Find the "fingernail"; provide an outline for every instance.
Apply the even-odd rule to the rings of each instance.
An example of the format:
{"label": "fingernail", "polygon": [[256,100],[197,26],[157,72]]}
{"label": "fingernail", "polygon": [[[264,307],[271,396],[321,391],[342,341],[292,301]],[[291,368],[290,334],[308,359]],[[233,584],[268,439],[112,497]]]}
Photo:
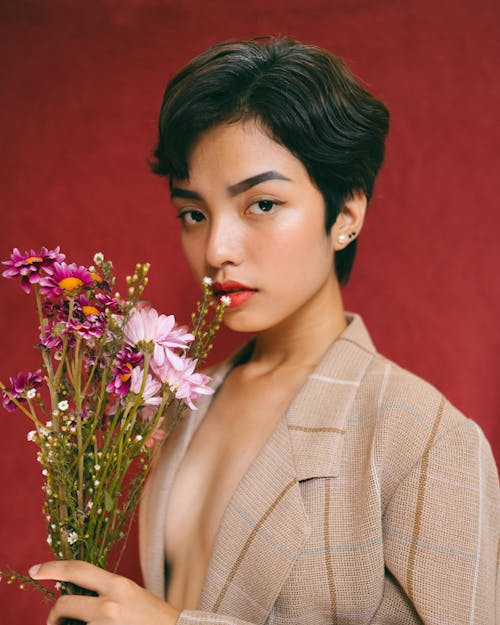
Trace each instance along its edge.
{"label": "fingernail", "polygon": [[31,567],[28,572],[30,576],[31,577],[32,577],[37,574],[39,570],[41,565],[40,564],[36,564]]}

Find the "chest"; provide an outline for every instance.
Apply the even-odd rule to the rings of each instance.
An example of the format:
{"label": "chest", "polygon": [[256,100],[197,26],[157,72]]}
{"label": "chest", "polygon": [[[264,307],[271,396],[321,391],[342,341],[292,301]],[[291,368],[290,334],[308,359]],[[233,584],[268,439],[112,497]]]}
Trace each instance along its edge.
{"label": "chest", "polygon": [[166,562],[169,573],[167,585],[167,600],[177,608],[196,609],[202,589],[216,535],[226,508],[238,485],[271,434],[286,408],[287,399],[283,394],[269,393],[266,397],[265,387],[256,392],[244,395],[227,392],[224,396],[216,397],[196,431],[180,464],[169,493],[165,521],[164,538]]}

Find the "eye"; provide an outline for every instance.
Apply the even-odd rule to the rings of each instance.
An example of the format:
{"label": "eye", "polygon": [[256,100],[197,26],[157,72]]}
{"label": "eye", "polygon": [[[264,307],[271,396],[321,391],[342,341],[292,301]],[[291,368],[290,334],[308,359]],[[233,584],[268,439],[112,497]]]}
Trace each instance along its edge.
{"label": "eye", "polygon": [[271,212],[276,205],[278,205],[278,202],[268,199],[262,199],[255,202],[249,206],[248,212],[259,215],[259,214]]}
{"label": "eye", "polygon": [[186,210],[181,212],[176,216],[182,221],[183,225],[189,226],[200,222],[204,220],[205,218],[202,212],[195,210]]}

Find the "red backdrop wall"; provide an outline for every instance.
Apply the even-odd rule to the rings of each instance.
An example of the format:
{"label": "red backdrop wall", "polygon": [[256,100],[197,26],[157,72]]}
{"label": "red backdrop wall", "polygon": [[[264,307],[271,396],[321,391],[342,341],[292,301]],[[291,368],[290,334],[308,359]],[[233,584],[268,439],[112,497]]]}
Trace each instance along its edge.
{"label": "red backdrop wall", "polygon": [[[0,169],[1,220],[0,259],[6,259],[15,245],[22,249],[61,244],[69,259],[86,264],[99,249],[112,259],[122,277],[140,260],[152,262],[149,298],[160,310],[173,312],[186,322],[198,291],[179,252],[177,226],[162,181],[149,174],[146,162],[155,138],[156,118],[166,80],[187,60],[215,41],[281,32],[326,47],[343,57],[365,84],[389,106],[393,118],[387,157],[359,244],[359,253],[350,284],[344,291],[346,309],[362,313],[379,351],[435,384],[461,411],[481,424],[499,460],[500,344],[499,248],[496,236],[500,228],[495,178],[499,137],[494,123],[499,109],[499,85],[495,71],[499,45],[496,30],[500,5],[489,0],[407,0],[285,0],[242,2],[232,0],[192,1],[147,0],[28,0],[0,6],[2,165]],[[0,528],[0,569],[7,565],[22,569],[49,557],[41,513],[40,475],[33,444],[25,442],[29,424],[17,413],[0,414],[2,473]],[[0,281],[0,378],[38,366],[33,302],[13,281]],[[11,625],[45,622],[38,595],[0,585],[1,622]],[[120,571],[140,580],[135,537],[130,543]],[[226,331],[219,341],[213,358],[222,358],[242,340]]]}

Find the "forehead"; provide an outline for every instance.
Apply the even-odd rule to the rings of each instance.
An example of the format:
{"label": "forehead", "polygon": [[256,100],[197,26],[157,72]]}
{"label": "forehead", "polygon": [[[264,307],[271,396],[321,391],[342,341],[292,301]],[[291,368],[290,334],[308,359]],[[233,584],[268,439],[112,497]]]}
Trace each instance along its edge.
{"label": "forehead", "polygon": [[193,145],[188,155],[188,167],[189,177],[185,180],[173,180],[175,185],[192,186],[220,181],[228,187],[248,178],[259,175],[265,172],[277,171],[289,180],[300,180],[308,176],[304,165],[287,148],[270,137],[259,123],[253,120],[246,120],[214,126],[201,134]]}

